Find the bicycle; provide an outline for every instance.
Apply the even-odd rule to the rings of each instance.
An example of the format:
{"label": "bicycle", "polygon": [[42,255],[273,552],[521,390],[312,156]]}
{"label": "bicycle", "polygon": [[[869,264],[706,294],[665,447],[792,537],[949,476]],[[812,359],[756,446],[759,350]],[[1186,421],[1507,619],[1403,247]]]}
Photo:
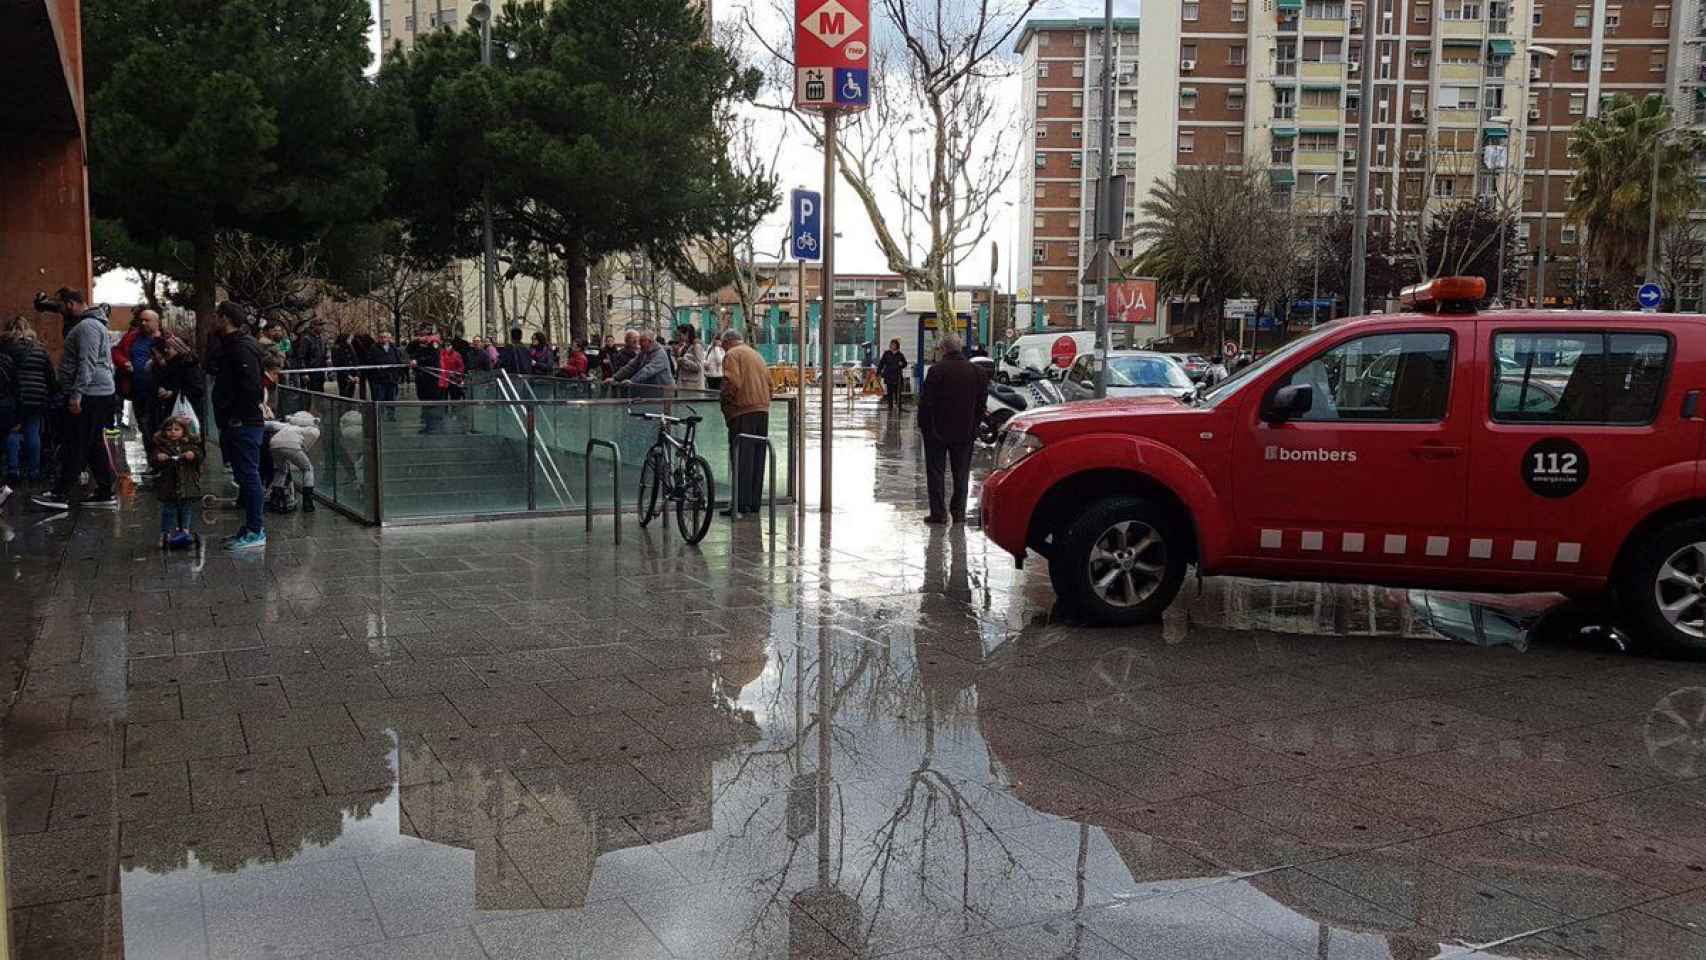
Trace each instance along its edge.
{"label": "bicycle", "polygon": [[[630,412],[630,416],[659,422],[657,438],[647,454],[641,471],[638,499],[639,525],[644,528],[671,503],[675,504],[677,525],[686,543],[697,544],[707,535],[715,508],[715,484],[708,462],[697,454],[695,443],[700,416],[676,417],[660,413]],[[677,424],[686,425],[685,439],[677,439],[670,429]]]}

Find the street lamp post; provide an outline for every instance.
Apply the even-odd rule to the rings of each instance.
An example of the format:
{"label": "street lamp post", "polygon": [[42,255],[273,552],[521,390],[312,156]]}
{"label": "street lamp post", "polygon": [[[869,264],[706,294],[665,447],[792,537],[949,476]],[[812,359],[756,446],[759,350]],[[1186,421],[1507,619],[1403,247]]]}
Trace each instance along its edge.
{"label": "street lamp post", "polygon": [[[1500,230],[1494,300],[1495,304],[1503,307],[1503,290],[1507,240],[1509,232],[1501,217],[1499,225]],[[1510,133],[1515,126],[1513,117],[1500,115],[1491,118],[1492,124],[1504,126],[1507,130],[1506,147],[1507,154],[1505,162],[1507,166],[1509,152],[1512,148]],[[1504,168],[1502,167],[1495,171],[1495,178]]]}
{"label": "street lamp post", "polygon": [[[1312,257],[1314,272],[1311,306],[1311,329],[1318,325],[1319,279],[1320,267],[1320,256],[1319,231],[1311,230],[1312,244]],[[1320,188],[1323,181],[1334,179],[1334,174],[1321,174],[1316,177],[1314,188],[1315,195],[1319,198]],[[1282,335],[1285,328],[1281,327]],[[1286,321],[1289,325],[1289,316]]]}
{"label": "street lamp post", "polygon": [[1535,296],[1536,306],[1545,306],[1545,279],[1548,238],[1549,190],[1551,155],[1551,132],[1555,79],[1556,49],[1541,45],[1529,45],[1530,54],[1547,58],[1548,68],[1545,119],[1546,123],[1542,149],[1539,244],[1535,272],[1536,283]]}
{"label": "street lamp post", "polygon": [[1648,283],[1657,283],[1657,233],[1659,174],[1663,143],[1666,137],[1680,131],[1675,127],[1666,127],[1656,132],[1653,139],[1651,173],[1648,201],[1649,205],[1649,216],[1647,240],[1647,253],[1644,279]]}
{"label": "street lamp post", "polygon": [[[496,258],[490,182],[488,175],[482,189],[483,281],[483,307],[482,328],[488,338],[496,338]],[[484,69],[492,66],[491,21],[492,12],[487,0],[477,0],[470,9],[470,17],[480,24],[481,32],[481,62]]]}

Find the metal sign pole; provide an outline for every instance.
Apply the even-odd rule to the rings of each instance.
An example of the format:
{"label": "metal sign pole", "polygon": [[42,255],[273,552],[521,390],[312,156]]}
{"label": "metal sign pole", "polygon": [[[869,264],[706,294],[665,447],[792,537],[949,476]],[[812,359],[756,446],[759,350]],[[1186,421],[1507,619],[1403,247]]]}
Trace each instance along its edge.
{"label": "metal sign pole", "polygon": [[[828,514],[832,507],[833,415],[833,391],[831,386],[834,312],[834,212],[836,137],[836,110],[825,110],[823,213],[822,230],[823,234],[821,278],[823,307],[820,322],[821,451],[820,512]],[[804,395],[804,368],[802,355],[802,400]]]}
{"label": "metal sign pole", "polygon": [[806,421],[805,406],[806,400],[804,374],[808,342],[807,336],[808,300],[806,289],[807,276],[806,261],[797,258],[798,274],[798,312],[796,318],[796,337],[797,341],[796,364],[798,374],[797,395],[793,410],[794,488],[797,512],[803,518],[805,511]]}

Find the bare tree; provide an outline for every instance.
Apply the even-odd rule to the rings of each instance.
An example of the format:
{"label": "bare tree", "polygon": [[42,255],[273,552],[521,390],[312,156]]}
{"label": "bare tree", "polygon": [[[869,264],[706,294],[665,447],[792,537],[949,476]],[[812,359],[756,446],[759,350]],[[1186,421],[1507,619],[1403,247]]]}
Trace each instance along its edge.
{"label": "bare tree", "polygon": [[[881,0],[875,5],[888,23],[872,27],[873,37],[892,36],[872,50],[871,108],[844,123],[836,147],[839,173],[864,206],[890,270],[934,294],[938,316],[953,317],[952,278],[955,268],[989,233],[1001,193],[1014,171],[1018,144],[1027,135],[1010,104],[1000,102],[1001,81],[1014,70],[1004,56],[1018,30],[1040,0],[981,0],[977,4],[917,3],[910,0]],[[792,115],[821,149],[824,143],[822,122],[791,107],[794,70],[786,45],[766,38],[747,16],[748,29],[772,53],[775,85],[789,101],[771,105]],[[913,131],[923,135],[929,177],[919,190],[910,175],[915,161],[897,148]],[[898,229],[884,210],[884,201],[898,199],[903,216]],[[783,22],[792,23],[791,4],[779,7]]]}
{"label": "bare tree", "polygon": [[[1422,149],[1406,151],[1405,166],[1398,174],[1400,183],[1394,185],[1393,227],[1396,242],[1418,283],[1440,276],[1482,273],[1489,276],[1489,295],[1493,295],[1497,266],[1486,265],[1497,258],[1501,233],[1507,242],[1520,221],[1525,194],[1524,157],[1522,152],[1502,144],[1477,144],[1474,129],[1439,129],[1436,138]],[[1507,269],[1515,256],[1507,250]]]}
{"label": "bare tree", "polygon": [[332,287],[321,278],[318,245],[294,247],[238,231],[226,231],[216,236],[214,251],[214,276],[228,298],[249,308],[255,316],[280,322],[294,335],[311,320],[319,303],[333,292]]}
{"label": "bare tree", "polygon": [[[758,303],[775,282],[773,271],[759,269],[759,225],[744,219],[731,218],[710,234],[694,240],[668,264],[670,271],[694,292],[705,296],[726,289],[733,294],[747,325],[753,323]],[[718,123],[728,141],[733,167],[742,176],[761,183],[778,184],[783,142],[780,135],[767,145],[759,135],[756,118],[727,103]],[[730,26],[734,33],[725,37],[723,44],[733,50],[739,46],[738,28]],[[783,236],[774,249],[773,261],[781,261],[787,241]]]}
{"label": "bare tree", "polygon": [[1661,284],[1671,298],[1671,309],[1680,311],[1685,291],[1693,291],[1694,296],[1687,298],[1694,302],[1696,311],[1706,310],[1701,299],[1702,272],[1706,270],[1706,223],[1684,218],[1679,218],[1663,230],[1658,266]]}

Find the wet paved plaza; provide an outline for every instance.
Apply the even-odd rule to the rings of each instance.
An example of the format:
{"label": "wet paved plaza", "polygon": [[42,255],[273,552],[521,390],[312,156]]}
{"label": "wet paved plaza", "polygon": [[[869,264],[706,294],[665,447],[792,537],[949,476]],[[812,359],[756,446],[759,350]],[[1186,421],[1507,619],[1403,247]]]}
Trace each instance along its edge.
{"label": "wet paved plaza", "polygon": [[567,519],[374,531],[325,512],[275,521],[264,556],[161,557],[148,496],[118,512],[48,520],[9,504],[0,531],[0,649],[9,704],[0,730],[12,941],[22,958],[876,958],[1673,958],[1706,956],[1706,673],[1696,664],[1627,658],[1559,629],[1521,651],[1446,640],[1428,628],[1452,600],[1363,587],[1193,581],[1163,623],[1131,630],[1089,630],[1055,618],[1043,563],[1019,571],[975,530],[921,526],[922,456],[910,427],[863,408],[844,428],[834,520],[720,523],[696,550],[654,526],[612,547],[608,520],[589,535]]}

